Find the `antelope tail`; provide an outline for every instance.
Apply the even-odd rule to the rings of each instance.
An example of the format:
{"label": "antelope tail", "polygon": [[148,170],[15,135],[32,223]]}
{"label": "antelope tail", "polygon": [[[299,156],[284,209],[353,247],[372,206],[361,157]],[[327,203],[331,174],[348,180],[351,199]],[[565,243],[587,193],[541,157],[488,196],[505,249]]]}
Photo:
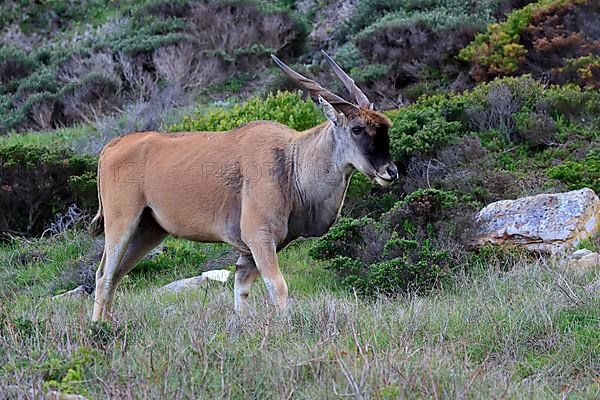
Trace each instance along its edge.
{"label": "antelope tail", "polygon": [[100,157],[98,161],[97,186],[99,207],[96,216],[93,218],[88,227],[88,232],[93,236],[99,236],[103,232],[104,228],[104,220],[102,208],[102,201],[100,193]]}

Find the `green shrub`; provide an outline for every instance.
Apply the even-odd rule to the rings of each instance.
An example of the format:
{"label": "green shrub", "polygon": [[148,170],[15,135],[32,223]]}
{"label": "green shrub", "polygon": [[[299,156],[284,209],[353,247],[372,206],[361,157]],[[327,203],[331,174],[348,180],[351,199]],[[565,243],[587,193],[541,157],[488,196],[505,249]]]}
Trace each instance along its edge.
{"label": "green shrub", "polygon": [[20,97],[32,93],[46,92],[55,93],[59,90],[60,86],[59,82],[56,80],[55,73],[52,69],[46,68],[38,70],[24,79],[20,81],[15,93],[17,97]]}
{"label": "green shrub", "polygon": [[[525,75],[517,78],[507,77],[500,79],[496,79],[491,82],[479,85],[469,93],[470,105],[466,110],[472,128],[483,132],[494,131],[500,134],[506,143],[523,141],[518,134],[519,117],[524,122],[523,116],[528,115],[541,105],[544,94],[544,88],[540,83],[529,76]],[[522,124],[521,128],[527,129]]]}
{"label": "green shrub", "polygon": [[461,1],[450,2],[455,4],[443,4],[448,2],[438,1],[440,2],[430,2],[431,6],[423,9],[401,10],[389,13],[382,17],[359,33],[359,36],[368,35],[378,30],[407,26],[417,23],[421,23],[430,28],[435,32],[465,26],[477,26],[482,29],[489,23],[494,21],[493,15],[494,7],[490,4],[494,1],[483,1],[477,2],[475,7],[471,7],[467,2]]}
{"label": "green shrub", "polygon": [[251,80],[252,76],[246,73],[238,73],[223,81],[222,82],[211,85],[207,88],[207,92],[213,94],[221,94],[225,93],[230,94],[234,94],[240,91],[247,82]]}
{"label": "green shrub", "polygon": [[30,74],[37,67],[37,61],[33,57],[22,50],[12,46],[0,46],[0,82],[2,85],[0,93],[4,93],[12,89],[14,85],[9,85],[12,81],[24,78]]}
{"label": "green shrub", "polygon": [[404,160],[418,152],[425,153],[431,153],[455,140],[465,132],[462,122],[457,117],[463,113],[463,99],[459,96],[434,96],[421,98],[416,104],[394,111],[386,113],[393,124],[390,133],[391,154],[395,160]]}
{"label": "green shrub", "polygon": [[593,190],[597,193],[600,193],[600,151],[596,151],[591,153],[588,157],[580,161],[566,161],[559,165],[549,168],[547,174],[549,178],[557,179],[566,184],[570,190],[575,190],[587,187]]}
{"label": "green shrub", "polygon": [[107,39],[107,43],[116,51],[122,51],[128,54],[133,55],[151,52],[160,47],[178,43],[186,40],[190,37],[183,32],[187,26],[186,20],[182,18],[170,18],[164,19],[151,15],[132,19],[125,29],[116,32]]}
{"label": "green shrub", "polygon": [[368,65],[364,67],[355,67],[350,70],[350,74],[356,81],[361,82],[373,82],[377,80],[381,77],[387,75],[391,67],[390,65],[386,64],[373,63]]}
{"label": "green shrub", "polygon": [[352,14],[338,34],[343,37],[363,31],[367,32],[391,25],[410,24],[416,22],[423,22],[438,31],[449,27],[466,24],[483,27],[493,20],[493,16],[498,4],[498,0],[486,0],[473,3],[462,1],[435,0],[423,2],[419,1],[387,0],[362,0],[357,2]]}
{"label": "green shrub", "polygon": [[483,81],[489,76],[510,75],[517,71],[523,58],[527,53],[527,48],[521,41],[521,35],[526,29],[536,14],[543,10],[567,4],[585,4],[588,0],[539,0],[522,8],[514,10],[508,15],[506,21],[489,25],[486,32],[477,34],[473,42],[459,52],[459,59],[473,63],[476,67],[472,74],[476,80]]}
{"label": "green shrub", "polygon": [[555,141],[556,125],[554,121],[546,112],[538,111],[533,111],[531,112],[521,112],[516,115],[516,124],[519,137],[528,145],[531,147],[551,145]]}
{"label": "green shrub", "polygon": [[423,110],[419,110],[414,113],[405,113],[393,120],[394,124],[391,130],[391,134],[393,138],[391,145],[391,150],[392,154],[395,159],[405,159],[407,155],[413,154],[417,152],[430,153],[448,144],[459,135],[461,128],[461,123],[457,121],[447,121],[444,117],[437,115],[433,112]]}
{"label": "green shrub", "polygon": [[92,157],[76,155],[69,149],[16,144],[17,145],[0,145],[0,232],[5,232],[28,235],[36,235],[42,232],[57,213],[66,211],[73,202],[81,208],[91,211],[97,207],[96,181],[96,159]]}
{"label": "green shrub", "polygon": [[[220,2],[127,0],[109,6],[98,0],[86,2],[86,8],[67,0],[53,0],[38,5],[25,0],[10,0],[0,19],[0,23],[12,24],[17,22],[17,12],[23,8],[23,23],[32,25],[32,31],[44,32],[54,24],[67,27],[73,22],[88,18],[100,22],[106,22],[100,30],[86,30],[85,37],[77,38],[74,45],[64,46],[62,42],[69,43],[70,37],[62,34],[60,42],[52,36],[41,47],[30,54],[10,46],[0,46],[0,134],[24,129],[63,126],[96,118],[123,108],[123,102],[144,101],[172,85],[191,98],[197,88],[206,89],[234,72],[243,75],[272,62],[267,54],[285,48],[297,52],[308,30],[303,18],[293,11],[290,1],[282,0],[277,2],[236,0]],[[197,73],[183,74],[193,82],[172,82],[165,78],[166,62],[186,66]],[[40,104],[40,98],[30,101],[30,97],[41,93],[55,95],[56,108],[51,111],[49,101],[43,115],[30,113],[32,103]],[[206,20],[220,14],[219,24],[206,24]],[[109,21],[107,17],[115,13],[121,17]],[[161,54],[165,47],[172,51]],[[60,16],[60,21],[49,22]],[[94,10],[102,11],[98,16]]]}
{"label": "green shrub", "polygon": [[77,347],[68,358],[56,352],[51,352],[45,360],[40,364],[33,367],[42,374],[44,381],[44,388],[47,390],[56,390],[63,393],[85,395],[87,392],[85,381],[91,377],[90,366],[102,359],[99,351],[85,347]]}
{"label": "green shrub", "polygon": [[569,85],[557,86],[553,85],[546,89],[544,98],[548,105],[551,115],[557,120],[565,116],[571,123],[590,126],[596,132],[600,131],[600,91],[589,88],[584,88],[574,85]]}
{"label": "green shrub", "polygon": [[38,33],[42,35],[55,33],[56,30],[65,30],[76,26],[82,23],[90,23],[101,22],[111,14],[117,6],[123,7],[127,5],[146,0],[122,0],[118,2],[113,1],[99,0],[74,1],[70,0],[48,0],[42,1],[20,0],[5,0],[0,18],[0,28],[5,28],[12,24],[18,24],[22,31]]}
{"label": "green shrub", "polygon": [[330,229],[324,236],[315,242],[309,253],[313,258],[320,259],[333,259],[339,254],[343,254],[348,247],[353,245],[355,241],[359,238],[361,227],[374,222],[372,219],[364,217],[359,219],[347,218],[340,218]]}
{"label": "green shrub", "polygon": [[328,261],[328,268],[334,271],[342,284],[366,295],[374,295],[378,293],[393,294],[408,290],[432,288],[449,277],[454,269],[459,266],[464,249],[463,236],[467,225],[457,228],[453,221],[458,214],[464,213],[475,214],[463,201],[461,205],[455,193],[431,189],[423,189],[412,193],[386,213],[377,221],[370,218],[342,218],[321,238],[315,242],[309,253],[314,258]]}
{"label": "green shrub", "polygon": [[279,122],[297,130],[304,130],[315,126],[324,120],[322,113],[310,99],[303,100],[300,92],[278,92],[274,94],[269,94],[266,98],[254,97],[240,105],[236,105],[231,108],[223,108],[205,113],[201,110],[190,116],[184,116],[182,122],[171,127],[170,131],[221,131],[230,130],[246,123],[258,120],[269,120]]}

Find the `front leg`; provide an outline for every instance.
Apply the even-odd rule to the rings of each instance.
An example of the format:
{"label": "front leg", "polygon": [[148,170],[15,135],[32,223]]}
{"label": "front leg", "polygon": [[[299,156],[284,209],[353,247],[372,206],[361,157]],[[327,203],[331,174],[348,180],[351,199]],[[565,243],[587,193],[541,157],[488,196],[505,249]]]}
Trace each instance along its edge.
{"label": "front leg", "polygon": [[267,237],[260,237],[253,240],[248,240],[246,243],[250,249],[258,270],[263,279],[271,297],[272,304],[276,306],[279,310],[285,309],[287,301],[288,290],[287,285],[279,268],[278,257],[276,251],[276,245],[274,239]]}
{"label": "front leg", "polygon": [[266,285],[273,305],[282,310],[286,307],[288,290],[287,285],[280,271],[277,253],[277,246],[284,241],[287,235],[287,224],[289,217],[289,202],[286,201],[277,185],[273,186],[271,181],[263,180],[244,186],[241,208],[240,227],[241,238],[251,253],[256,266]]}

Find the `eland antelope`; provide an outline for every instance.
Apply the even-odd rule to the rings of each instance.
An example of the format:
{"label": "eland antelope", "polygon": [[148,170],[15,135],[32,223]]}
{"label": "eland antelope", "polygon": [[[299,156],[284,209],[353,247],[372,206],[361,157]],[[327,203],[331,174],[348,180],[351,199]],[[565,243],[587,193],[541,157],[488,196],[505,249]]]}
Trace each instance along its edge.
{"label": "eland antelope", "polygon": [[275,122],[254,121],[227,132],[194,132],[176,133],[142,132],[125,135],[108,143],[101,152],[98,168],[99,209],[90,226],[90,233],[97,235],[104,231],[105,247],[96,275],[95,301],[92,320],[109,319],[117,284],[144,256],[168,235],[203,242],[226,242],[239,252],[235,273],[234,300],[236,312],[244,309],[252,282],[260,275],[266,284],[273,304],[282,310],[286,305],[288,289],[279,267],[277,252],[298,237],[319,236],[327,232],[339,213],[353,170],[357,170],[382,186],[389,186],[399,175],[390,155],[388,131],[391,124],[388,118],[373,110],[373,105],[355,83],[326,53],[322,54],[350,93],[351,102],[345,100],[291,69],[273,55],[273,60],[289,77],[319,101],[328,121],[301,133]]}

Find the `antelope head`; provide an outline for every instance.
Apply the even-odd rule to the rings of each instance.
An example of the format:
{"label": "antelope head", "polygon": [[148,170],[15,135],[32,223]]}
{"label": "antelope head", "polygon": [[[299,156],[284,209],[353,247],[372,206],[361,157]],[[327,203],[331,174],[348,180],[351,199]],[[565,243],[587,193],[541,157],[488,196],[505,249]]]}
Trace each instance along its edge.
{"label": "antelope head", "polygon": [[354,168],[382,186],[390,186],[398,177],[398,170],[390,155],[388,131],[391,125],[390,120],[384,115],[373,110],[373,105],[352,79],[326,53],[322,52],[328,63],[349,92],[352,101],[347,101],[319,85],[314,81],[307,78],[294,71],[272,54],[273,60],[287,75],[301,87],[317,98],[324,111],[326,118],[331,122],[336,142],[336,157],[338,162],[342,164],[342,168]]}

